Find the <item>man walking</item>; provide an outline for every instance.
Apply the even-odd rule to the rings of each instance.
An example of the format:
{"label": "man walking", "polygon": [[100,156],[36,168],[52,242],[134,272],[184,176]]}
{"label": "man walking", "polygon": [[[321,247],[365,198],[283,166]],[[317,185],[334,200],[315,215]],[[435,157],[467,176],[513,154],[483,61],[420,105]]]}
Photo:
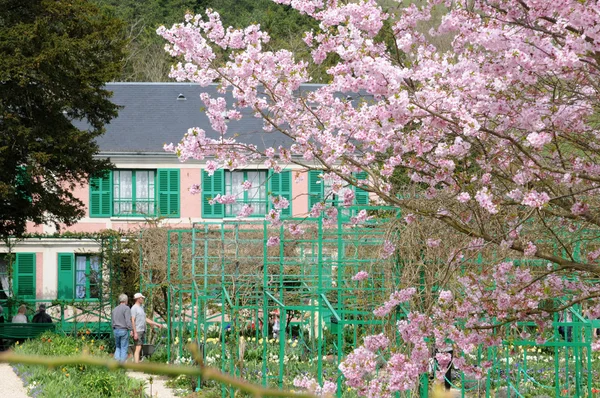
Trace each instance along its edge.
{"label": "man walking", "polygon": [[52,323],[52,319],[46,312],[46,306],[45,304],[41,304],[40,303],[38,312],[34,315],[32,319],[32,323]]}
{"label": "man walking", "polygon": [[140,359],[140,355],[146,331],[146,323],[159,328],[163,327],[162,325],[157,323],[146,317],[145,311],[142,305],[143,305],[145,297],[140,293],[136,293],[134,296],[135,303],[131,309],[131,321],[133,325],[133,334],[135,347],[134,360],[137,364]]}
{"label": "man walking", "polygon": [[127,294],[121,294],[119,297],[119,305],[112,310],[112,326],[115,339],[115,344],[116,348],[114,356],[116,360],[122,363],[126,362],[129,342],[129,335],[132,330],[132,322],[131,309],[127,306],[128,298]]}

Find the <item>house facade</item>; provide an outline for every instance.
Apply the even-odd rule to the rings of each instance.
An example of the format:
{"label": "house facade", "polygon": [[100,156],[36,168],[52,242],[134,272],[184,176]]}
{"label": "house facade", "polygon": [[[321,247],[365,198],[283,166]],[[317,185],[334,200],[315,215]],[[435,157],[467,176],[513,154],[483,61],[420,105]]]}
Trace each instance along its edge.
{"label": "house facade", "polygon": [[[297,166],[292,166],[277,174],[269,172],[263,165],[257,164],[232,171],[219,169],[211,176],[205,170],[205,163],[198,161],[180,162],[175,155],[164,151],[163,144],[177,143],[191,127],[203,128],[209,136],[217,137],[202,109],[203,105],[198,95],[204,91],[218,96],[215,85],[205,88],[186,83],[112,83],[107,86],[114,93],[112,101],[122,107],[117,118],[106,126],[106,133],[98,139],[101,157],[109,158],[115,167],[102,175],[93,177],[86,186],[78,187],[73,194],[85,204],[87,214],[74,225],[60,228],[61,233],[93,233],[108,229],[126,231],[138,230],[160,218],[161,225],[168,225],[174,228],[190,228],[193,223],[205,221],[218,222],[237,218],[243,205],[251,205],[254,213],[247,219],[256,220],[264,219],[271,207],[270,196],[282,196],[290,200],[290,207],[282,212],[282,217],[305,217],[314,203],[332,197],[318,170],[306,171]],[[101,274],[97,242],[89,239],[56,237],[54,226],[29,223],[28,232],[30,237],[16,243],[10,250],[14,255],[13,268],[9,270],[7,255],[0,255],[0,303],[9,298],[41,301],[64,300],[98,300]],[[230,132],[235,133],[240,141],[251,143],[261,148],[290,144],[289,138],[277,132],[264,132],[262,119],[254,118],[249,112],[241,121],[232,121],[228,126]],[[236,196],[238,202],[228,205],[208,203],[218,194]],[[364,191],[356,189],[356,204],[367,204],[368,196]],[[201,194],[191,194],[189,188],[193,185],[201,185]],[[250,189],[243,189],[244,181],[252,184]],[[8,252],[8,248],[0,246],[0,254]]]}

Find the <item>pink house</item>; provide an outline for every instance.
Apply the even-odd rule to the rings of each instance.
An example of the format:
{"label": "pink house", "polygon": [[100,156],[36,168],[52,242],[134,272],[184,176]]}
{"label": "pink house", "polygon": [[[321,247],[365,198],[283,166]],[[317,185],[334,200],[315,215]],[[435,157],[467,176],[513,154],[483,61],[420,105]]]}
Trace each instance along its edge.
{"label": "pink house", "polygon": [[[278,174],[272,174],[259,164],[233,171],[219,170],[210,176],[204,170],[204,163],[196,161],[181,163],[176,156],[163,150],[164,143],[177,143],[191,127],[203,128],[209,136],[217,137],[202,109],[203,105],[199,97],[203,90],[217,97],[216,85],[205,88],[187,83],[112,83],[107,86],[114,92],[113,101],[122,107],[117,118],[106,126],[106,132],[98,141],[101,151],[100,156],[109,158],[115,167],[103,175],[92,178],[89,185],[76,189],[76,195],[87,207],[86,215],[76,224],[60,231],[95,232],[105,229],[126,230],[143,226],[150,219],[161,218],[161,223],[180,228],[190,227],[193,222],[224,220],[237,217],[244,203],[253,207],[252,219],[263,219],[271,205],[268,197],[280,195],[287,198],[292,205],[282,213],[283,217],[302,217],[308,213],[310,205],[331,196],[327,194],[328,187],[319,177],[319,171],[307,171],[293,166]],[[65,240],[51,237],[56,231],[52,226],[31,224],[27,232],[48,235],[44,238],[27,239],[17,244],[12,250],[16,255],[16,263],[13,272],[8,272],[7,260],[0,255],[0,303],[8,297],[42,300],[64,299],[87,300],[97,299],[99,292],[95,275],[99,262],[93,251],[98,249],[95,242],[79,239]],[[261,118],[245,117],[240,121],[231,121],[228,127],[230,132],[235,132],[241,141],[252,143],[261,148],[290,144],[290,139],[278,132],[264,132]],[[219,194],[236,195],[237,203],[231,205],[209,204],[210,199]],[[357,189],[357,204],[366,204],[369,196]],[[202,193],[193,195],[189,191],[189,187],[199,183]],[[246,181],[252,182],[252,187],[244,191],[242,184]],[[0,247],[0,253],[7,252],[6,248]]]}

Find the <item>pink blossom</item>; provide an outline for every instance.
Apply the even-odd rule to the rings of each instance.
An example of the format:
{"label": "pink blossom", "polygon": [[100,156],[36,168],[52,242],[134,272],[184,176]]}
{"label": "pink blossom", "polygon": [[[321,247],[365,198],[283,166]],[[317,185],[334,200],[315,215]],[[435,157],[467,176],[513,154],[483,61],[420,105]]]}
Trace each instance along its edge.
{"label": "pink blossom", "polygon": [[366,271],[360,271],[352,277],[352,280],[355,281],[361,281],[367,279],[369,275]]}
{"label": "pink blossom", "polygon": [[273,204],[274,208],[279,210],[288,208],[289,206],[289,202],[286,198],[282,196],[278,196],[276,197],[272,196],[270,199]]}
{"label": "pink blossom", "polygon": [[272,227],[273,226],[277,226],[281,224],[280,217],[280,210],[272,209],[271,209],[265,217],[266,220],[271,222]]}
{"label": "pink blossom", "polygon": [[190,194],[194,194],[192,195],[198,194],[201,192],[201,188],[199,184],[192,184],[189,188],[189,190]]}
{"label": "pink blossom", "polygon": [[457,197],[457,200],[461,203],[465,203],[469,201],[471,198],[470,194],[465,192],[461,192]]}
{"label": "pink blossom", "polygon": [[280,243],[280,238],[277,236],[272,236],[268,238],[267,242],[267,246],[269,247],[278,246]]}
{"label": "pink blossom", "polygon": [[379,333],[381,334],[366,336],[364,339],[364,347],[371,352],[375,353],[379,350],[383,350],[389,346],[389,339],[383,333]]}
{"label": "pink blossom", "polygon": [[396,249],[396,247],[391,241],[387,240],[385,240],[383,245],[382,252],[382,256],[383,258],[387,258],[391,257],[394,253]]}
{"label": "pink blossom", "polygon": [[441,304],[448,304],[452,302],[453,300],[453,295],[451,291],[447,290],[441,290],[439,294],[439,300]]}
{"label": "pink blossom", "polygon": [[243,218],[248,217],[252,214],[254,210],[252,206],[247,204],[244,204],[241,209],[237,215],[239,218]]}
{"label": "pink blossom", "polygon": [[537,191],[533,190],[525,195],[521,203],[531,207],[540,208],[546,204],[550,199],[549,195],[545,192],[538,193]]}
{"label": "pink blossom", "polygon": [[217,169],[218,168],[218,164],[216,162],[212,161],[209,161],[206,163],[205,170],[209,176],[212,176]]}
{"label": "pink blossom", "polygon": [[527,257],[532,257],[536,254],[537,250],[537,248],[530,240],[529,243],[528,241],[524,250],[524,255]]}
{"label": "pink blossom", "polygon": [[582,215],[588,212],[589,208],[589,205],[585,203],[579,202],[577,202],[572,205],[571,209],[571,213],[574,215]]}
{"label": "pink blossom", "polygon": [[527,136],[527,140],[534,148],[539,149],[540,149],[545,145],[551,142],[552,138],[551,134],[546,133],[542,133],[532,132]]}
{"label": "pink blossom", "polygon": [[355,225],[363,223],[368,220],[372,219],[372,217],[368,215],[367,211],[363,209],[358,212],[356,216],[351,217],[350,221],[352,225]]}
{"label": "pink blossom", "polygon": [[243,190],[246,191],[250,190],[252,187],[252,182],[245,180],[242,184]]}
{"label": "pink blossom", "polygon": [[292,236],[296,237],[300,236],[305,232],[304,229],[302,229],[300,224],[290,224],[288,228]]}
{"label": "pink blossom", "polygon": [[488,211],[490,214],[494,214],[498,213],[497,205],[493,201],[493,196],[489,192],[487,187],[483,187],[475,196],[475,198],[481,207]]}

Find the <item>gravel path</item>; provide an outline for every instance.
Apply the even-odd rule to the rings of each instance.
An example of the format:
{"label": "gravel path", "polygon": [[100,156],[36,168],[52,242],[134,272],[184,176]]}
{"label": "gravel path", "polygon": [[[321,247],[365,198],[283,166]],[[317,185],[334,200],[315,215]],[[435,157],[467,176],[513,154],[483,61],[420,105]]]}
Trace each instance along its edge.
{"label": "gravel path", "polygon": [[[168,379],[167,377],[155,375],[149,375],[144,373],[128,371],[127,373],[129,377],[135,378],[141,380],[145,382],[145,390],[148,395],[154,398],[172,398],[176,397],[173,393],[171,389],[166,386],[165,384]],[[148,381],[150,377],[153,377],[153,383],[151,387]]]}
{"label": "gravel path", "polygon": [[4,364],[0,364],[0,390],[3,397],[18,398],[27,398],[28,396],[25,388],[22,381],[15,373],[11,366],[8,364],[2,363]]}

